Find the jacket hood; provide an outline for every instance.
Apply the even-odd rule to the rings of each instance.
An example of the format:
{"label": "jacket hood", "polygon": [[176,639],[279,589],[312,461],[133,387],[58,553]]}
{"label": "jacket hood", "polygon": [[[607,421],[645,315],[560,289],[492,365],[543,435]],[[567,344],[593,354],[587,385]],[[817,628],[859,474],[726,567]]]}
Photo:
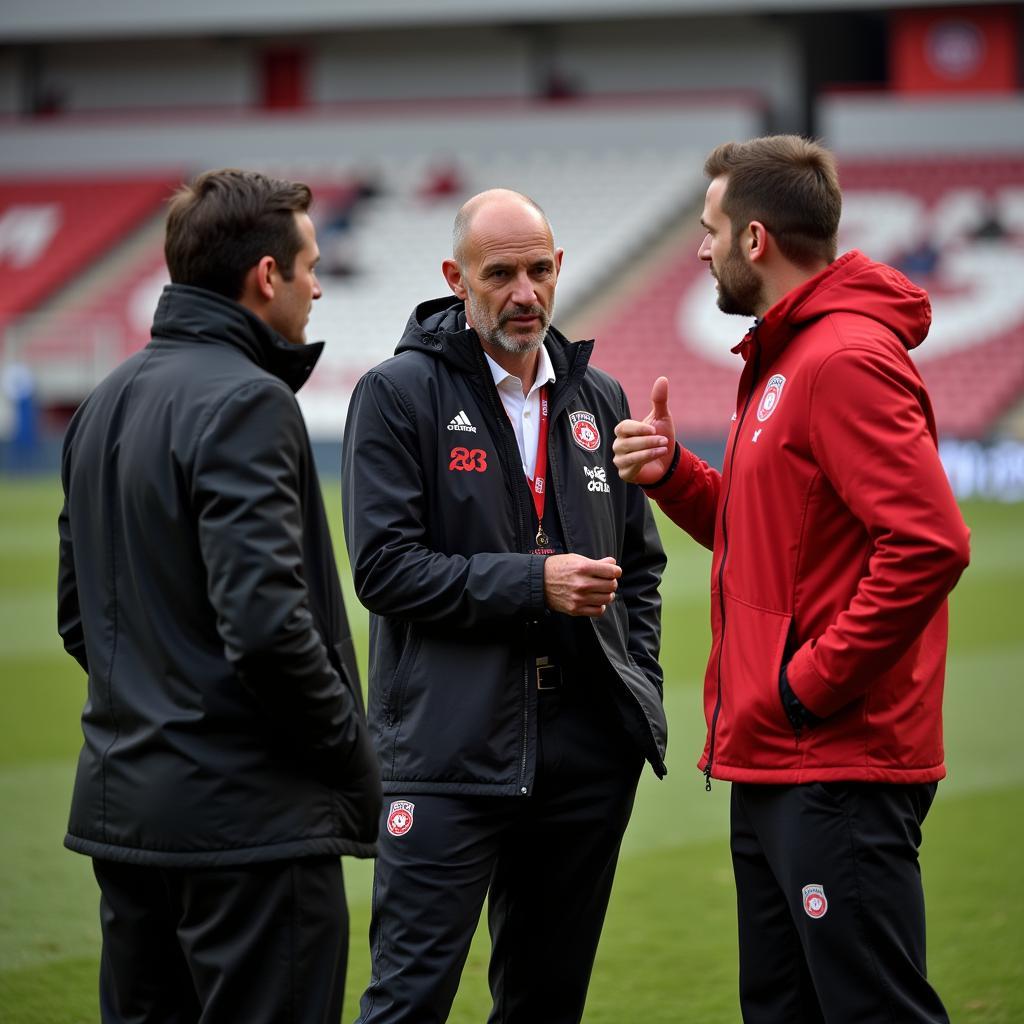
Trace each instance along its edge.
{"label": "jacket hood", "polygon": [[427,353],[466,370],[473,370],[478,364],[477,350],[481,347],[475,332],[467,326],[464,303],[450,295],[420,303],[414,309],[408,320],[402,336],[395,350],[396,355],[408,351],[419,351]]}
{"label": "jacket hood", "polygon": [[848,312],[872,318],[894,333],[908,350],[916,348],[926,338],[931,322],[931,307],[927,293],[891,266],[871,261],[859,251],[851,250],[836,260],[825,269],[788,293],[770,308],[758,325],[757,336],[763,350],[776,350],[787,342],[793,334],[810,322],[834,313]]}
{"label": "jacket hood", "polygon": [[[437,357],[470,374],[478,373],[485,365],[482,347],[476,331],[467,326],[464,302],[449,295],[423,302],[415,307],[395,351],[396,355],[406,351],[421,351]],[[549,327],[545,343],[558,379],[581,377],[588,364],[593,345],[592,341],[570,342],[555,327]]]}
{"label": "jacket hood", "polygon": [[208,290],[187,285],[172,284],[165,286],[158,303],[151,332],[153,340],[183,340],[232,346],[246,354],[252,361],[287,384],[296,393],[309,377],[323,349],[323,341],[298,346],[290,343],[255,314],[240,304]]}

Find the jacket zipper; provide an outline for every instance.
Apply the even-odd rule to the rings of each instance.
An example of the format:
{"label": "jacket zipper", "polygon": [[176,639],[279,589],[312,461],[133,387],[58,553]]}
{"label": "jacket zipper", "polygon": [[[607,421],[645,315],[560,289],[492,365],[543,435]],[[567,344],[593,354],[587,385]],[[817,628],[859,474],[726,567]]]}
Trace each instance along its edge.
{"label": "jacket zipper", "polygon": [[[555,499],[556,508],[562,525],[562,530],[567,549],[572,549],[568,519],[564,514],[564,507],[558,482],[560,478],[558,473],[552,471],[550,475],[554,485],[552,489]],[[591,626],[606,661],[614,670],[614,666],[603,639],[597,626],[596,620],[591,619]],[[648,722],[647,715],[638,697],[629,686],[622,683],[622,687],[637,706],[643,721]],[[548,449],[548,464],[554,468],[556,460],[552,456],[553,450],[552,435],[549,434]],[[652,736],[652,749],[656,758],[664,769],[662,757]]]}
{"label": "jacket zipper", "polygon": [[[499,427],[504,455],[503,461],[506,469],[511,465],[513,471],[522,472],[521,458],[507,414],[495,389],[487,386],[490,376],[481,348],[480,360],[483,364],[481,378],[484,382],[483,387],[489,407]],[[524,796],[529,794],[525,782],[528,758],[528,746],[530,679],[529,664],[524,656],[523,674],[524,679],[520,766],[518,794]],[[520,544],[525,547],[529,545],[529,522],[519,488],[512,487],[512,495],[518,516]],[[529,623],[524,625],[524,646],[529,650],[528,638]]]}
{"label": "jacket zipper", "polygon": [[[551,472],[556,507],[562,526],[562,531],[568,549],[570,545],[570,532],[569,519],[565,516],[561,490],[558,484],[560,477],[559,473]],[[602,653],[609,666],[614,666],[606,645],[595,621],[591,620],[591,625]],[[623,688],[636,705],[644,722],[648,722],[648,731],[650,732],[649,719],[637,695],[620,679]],[[665,770],[664,761],[652,733],[651,735],[651,750],[664,773]],[[554,431],[549,433],[548,446],[548,457],[549,465],[554,466],[556,461],[552,456]],[[553,401],[551,407],[552,423],[556,422],[558,416],[568,404],[568,400],[556,410]],[[578,394],[579,387],[572,394]]]}
{"label": "jacket zipper", "polygon": [[[759,369],[760,353],[759,348],[755,353],[750,387],[733,436],[733,443],[729,458],[729,485],[722,505],[722,533],[723,539],[722,556],[718,573],[721,628],[717,670],[717,685],[716,704],[712,716],[708,754],[708,759],[704,768],[705,786],[707,792],[711,792],[711,776],[713,765],[715,741],[722,699],[722,660],[725,644],[726,622],[726,610],[724,598],[724,570],[728,552],[727,510],[731,494],[734,460],[744,421],[755,390]],[[756,324],[752,331],[756,332]]]}
{"label": "jacket zipper", "polygon": [[528,789],[525,783],[525,778],[527,766],[528,734],[529,702],[529,688],[530,674],[528,664],[524,661],[523,667],[524,683],[523,720],[521,742],[521,757],[519,785],[519,795],[527,795]]}
{"label": "jacket zipper", "polygon": [[[644,722],[648,724],[648,733],[651,739],[651,751],[659,764],[655,769],[659,778],[663,778],[667,771],[663,758],[657,746],[657,742],[651,731],[650,721],[636,693],[616,673],[621,687],[635,703]],[[614,669],[611,657],[609,656],[605,642],[598,629],[596,622],[592,620],[591,624],[599,645],[607,663]]]}

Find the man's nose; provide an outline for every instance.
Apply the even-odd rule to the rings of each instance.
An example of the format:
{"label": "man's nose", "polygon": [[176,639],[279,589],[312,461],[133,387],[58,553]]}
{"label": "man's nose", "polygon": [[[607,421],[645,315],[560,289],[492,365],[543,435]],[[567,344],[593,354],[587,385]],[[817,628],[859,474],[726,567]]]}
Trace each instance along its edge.
{"label": "man's nose", "polygon": [[711,257],[710,234],[706,233],[698,249],[698,258],[704,261],[710,261]]}
{"label": "man's nose", "polygon": [[523,272],[516,277],[511,298],[516,303],[523,306],[536,304],[536,291],[532,281],[527,273]]}

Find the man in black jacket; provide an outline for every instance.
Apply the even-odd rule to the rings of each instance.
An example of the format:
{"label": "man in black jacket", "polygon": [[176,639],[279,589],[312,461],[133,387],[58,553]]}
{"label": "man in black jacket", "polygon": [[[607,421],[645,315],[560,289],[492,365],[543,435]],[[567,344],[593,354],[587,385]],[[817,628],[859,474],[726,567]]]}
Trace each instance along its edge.
{"label": "man in black jacket", "polygon": [[361,1023],[445,1021],[484,900],[490,894],[492,1022],[579,1022],[621,843],[644,758],[663,776],[666,727],[662,704],[659,583],[665,559],[645,497],[620,483],[611,461],[611,434],[627,405],[620,385],[588,364],[592,342],[570,343],[549,325],[562,252],[555,249],[548,220],[532,200],[502,189],[471,198],[455,220],[454,257],[442,264],[452,297],[427,302],[415,309],[395,356],[361,378],[350,406],[342,460],[345,526],[357,592],[371,612],[370,720],[385,783],[371,931],[372,978],[362,1000]]}
{"label": "man in black jacket", "polygon": [[311,372],[323,344],[305,345],[305,324],[320,290],[315,271],[318,254],[307,186],[241,171],[209,171],[178,192],[169,209],[165,252],[172,282],[159,301],[150,344],[107,376],[77,411],[65,436],[62,469],[65,502],[60,517],[59,633],[90,679],[66,846],[91,857],[101,892],[102,951],[100,994],[102,1021],[338,1022],[347,955],[348,923],[339,855],[373,856],[380,802],[379,775],[365,723],[358,676],[310,444],[294,394]]}

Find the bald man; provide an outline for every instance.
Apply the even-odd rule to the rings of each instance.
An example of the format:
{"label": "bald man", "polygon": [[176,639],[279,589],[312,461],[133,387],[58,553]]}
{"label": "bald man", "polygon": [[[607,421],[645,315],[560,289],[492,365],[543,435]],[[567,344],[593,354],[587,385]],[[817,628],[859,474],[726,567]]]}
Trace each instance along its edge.
{"label": "bald man", "polygon": [[659,583],[665,559],[645,496],[615,474],[610,442],[628,407],[619,383],[588,365],[594,342],[570,343],[550,325],[562,256],[543,211],[528,196],[494,189],[469,199],[455,220],[452,256],[440,268],[452,294],[417,306],[393,357],[364,375],[353,394],[344,441],[343,488],[345,528],[357,593],[371,613],[369,712],[385,788],[371,927],[371,980],[361,1002],[360,1023],[446,1021],[486,895],[489,899],[491,1022],[569,1024],[580,1021],[621,843],[643,761],[663,776],[666,730],[662,701]]}

